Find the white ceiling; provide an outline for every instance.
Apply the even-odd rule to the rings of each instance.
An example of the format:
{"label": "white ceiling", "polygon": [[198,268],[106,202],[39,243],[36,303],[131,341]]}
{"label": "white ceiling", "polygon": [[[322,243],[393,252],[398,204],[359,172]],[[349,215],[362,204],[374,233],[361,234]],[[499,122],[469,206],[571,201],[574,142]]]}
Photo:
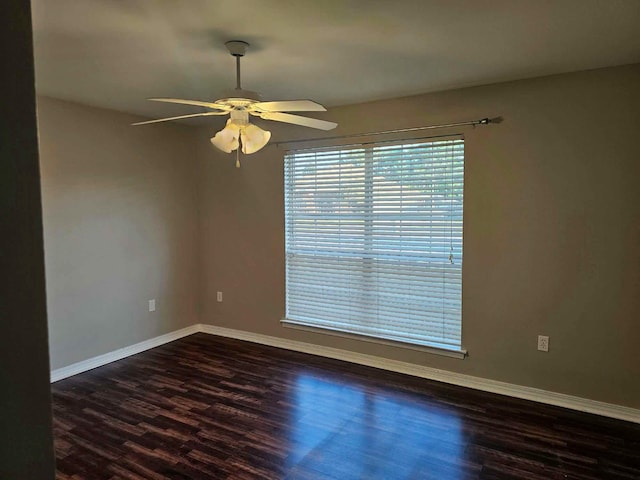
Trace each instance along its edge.
{"label": "white ceiling", "polygon": [[243,88],[261,92],[265,100],[309,98],[331,106],[572,71],[640,62],[640,0],[207,0],[32,0],[35,44],[36,81],[38,93],[67,100],[154,117],[193,112],[191,108],[144,101],[149,96],[166,96],[213,101],[235,85],[235,63],[223,45],[226,40],[241,39],[252,44],[242,62]]}

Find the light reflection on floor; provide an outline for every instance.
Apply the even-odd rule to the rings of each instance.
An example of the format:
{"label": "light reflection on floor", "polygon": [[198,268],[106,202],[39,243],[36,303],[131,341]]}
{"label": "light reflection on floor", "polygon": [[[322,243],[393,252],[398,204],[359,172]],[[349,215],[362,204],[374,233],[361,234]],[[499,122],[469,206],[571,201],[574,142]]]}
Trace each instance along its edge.
{"label": "light reflection on floor", "polygon": [[464,475],[457,463],[463,455],[465,441],[459,417],[453,412],[422,397],[391,392],[387,395],[376,394],[358,386],[306,374],[297,375],[290,431],[291,453],[287,460],[287,468],[292,468],[290,478],[296,478],[304,472],[304,479],[315,473],[321,478],[345,480],[352,479],[421,479],[436,478],[454,480],[461,479]]}

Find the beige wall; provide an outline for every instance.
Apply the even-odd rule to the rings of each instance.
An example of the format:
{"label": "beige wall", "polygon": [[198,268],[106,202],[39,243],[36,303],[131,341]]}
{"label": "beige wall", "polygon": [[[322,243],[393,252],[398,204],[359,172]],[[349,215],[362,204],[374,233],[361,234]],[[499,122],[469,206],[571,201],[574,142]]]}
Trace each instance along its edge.
{"label": "beige wall", "polygon": [[[640,338],[640,188],[640,144],[634,140],[640,121],[640,64],[330,109],[323,117],[341,123],[335,135],[497,116],[505,117],[501,124],[437,132],[464,132],[466,139],[465,248],[463,308],[463,343],[470,355],[462,361],[405,349],[286,329],[278,323],[284,313],[283,150],[273,145],[244,159],[240,171],[234,168],[234,156],[217,153],[207,140],[215,128],[198,129],[173,125],[133,128],[128,125],[135,117],[46,98],[38,99],[51,357],[54,369],[200,322],[318,344],[640,408],[640,366],[636,351]],[[312,130],[263,122],[277,140],[316,135]],[[538,333],[551,336],[551,352],[539,353],[535,347]],[[158,311],[149,314],[146,300],[157,299]],[[224,291],[224,303],[215,302],[215,291]]]}
{"label": "beige wall", "polygon": [[[453,91],[331,109],[327,117],[340,123],[339,134],[502,116],[503,124],[461,130],[466,136],[465,249],[463,308],[463,343],[470,353],[467,359],[459,360],[403,349],[287,329],[278,324],[284,312],[283,151],[273,146],[245,159],[241,170],[234,169],[233,156],[216,153],[205,140],[212,132],[202,129],[199,144],[202,159],[201,204],[202,319],[205,323],[324,345],[633,407],[640,408],[640,222],[640,144],[637,140],[640,123],[640,65],[634,65]],[[273,130],[276,139],[315,135],[313,131],[297,127]],[[550,335],[550,352],[536,351],[537,334]],[[215,291],[224,291],[224,303],[215,303]]]}
{"label": "beige wall", "polygon": [[[135,117],[110,111],[82,106],[38,96],[38,113],[41,159],[47,289],[50,335],[51,367],[57,368],[139,342],[198,322],[197,205],[195,152],[192,129],[178,125],[159,125],[151,127],[130,127]],[[157,310],[153,313],[148,312],[148,299],[156,298]]]}

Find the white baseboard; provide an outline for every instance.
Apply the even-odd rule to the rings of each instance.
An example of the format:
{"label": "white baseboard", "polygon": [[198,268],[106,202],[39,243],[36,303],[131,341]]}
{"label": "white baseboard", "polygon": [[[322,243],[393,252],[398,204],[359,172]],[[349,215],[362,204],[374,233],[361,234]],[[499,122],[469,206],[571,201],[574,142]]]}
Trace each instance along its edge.
{"label": "white baseboard", "polygon": [[204,324],[196,324],[191,326],[55,370],[51,371],[51,383],[130,356],[198,332],[221,336],[335,359],[465,387],[567,408],[575,410],[633,422],[640,423],[640,410],[564,394],[477,377],[349,351],[249,332]]}
{"label": "white baseboard", "polygon": [[200,332],[200,325],[197,324],[175,331],[123,348],[60,368],[51,372],[51,383],[107,364],[164,344],[195,333]]}
{"label": "white baseboard", "polygon": [[200,324],[199,331],[210,334],[242,340],[285,349],[331,358],[428,379],[470,388],[543,403],[632,422],[640,424],[640,410],[574,396],[467,375],[359,353],[254,333],[210,325]]}

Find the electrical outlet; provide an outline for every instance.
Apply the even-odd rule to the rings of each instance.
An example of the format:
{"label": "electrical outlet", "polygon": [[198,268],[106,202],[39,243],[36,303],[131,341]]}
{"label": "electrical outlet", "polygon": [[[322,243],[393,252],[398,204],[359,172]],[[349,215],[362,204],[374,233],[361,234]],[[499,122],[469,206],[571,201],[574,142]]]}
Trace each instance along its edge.
{"label": "electrical outlet", "polygon": [[538,344],[537,349],[540,351],[548,352],[549,348],[549,336],[538,335]]}
{"label": "electrical outlet", "polygon": [[217,295],[216,298],[217,302],[222,302],[223,300],[223,292],[219,291],[217,291]]}
{"label": "electrical outlet", "polygon": [[148,308],[149,312],[154,312],[156,309],[156,300],[154,299],[150,299],[148,302]]}

